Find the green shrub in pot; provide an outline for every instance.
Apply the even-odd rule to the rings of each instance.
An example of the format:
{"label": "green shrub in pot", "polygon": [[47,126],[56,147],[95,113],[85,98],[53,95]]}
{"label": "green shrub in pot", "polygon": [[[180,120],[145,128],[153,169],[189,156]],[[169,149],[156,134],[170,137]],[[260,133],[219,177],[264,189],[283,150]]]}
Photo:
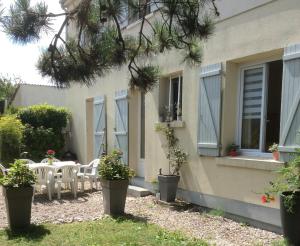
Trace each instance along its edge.
{"label": "green shrub in pot", "polygon": [[265,192],[261,199],[263,203],[275,201],[274,195],[278,194],[280,198],[280,205],[281,219],[284,235],[288,242],[292,245],[300,245],[300,236],[299,232],[300,224],[300,149],[297,149],[293,157],[288,163],[284,165],[277,171],[278,175],[277,179],[271,182],[270,181],[270,186]]}
{"label": "green shrub in pot", "polygon": [[102,189],[103,194],[104,212],[105,214],[114,215],[119,215],[124,213],[125,204],[126,200],[127,190],[129,183],[129,179],[134,176],[134,171],[127,166],[122,162],[122,152],[115,149],[112,153],[102,157],[100,161],[99,173]]}
{"label": "green shrub in pot", "polygon": [[12,164],[7,174],[0,179],[0,183],[3,187],[3,194],[5,198],[7,216],[8,220],[9,228],[12,230],[16,229],[25,228],[30,225],[31,215],[31,210],[33,191],[33,185],[35,182],[36,178],[34,174],[26,165],[23,161],[18,160],[13,164]]}

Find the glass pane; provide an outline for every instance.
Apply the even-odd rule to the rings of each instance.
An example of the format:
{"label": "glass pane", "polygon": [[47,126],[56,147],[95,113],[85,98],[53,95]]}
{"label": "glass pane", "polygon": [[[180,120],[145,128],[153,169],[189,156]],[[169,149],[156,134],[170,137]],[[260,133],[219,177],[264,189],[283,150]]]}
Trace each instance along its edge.
{"label": "glass pane", "polygon": [[257,68],[255,69],[249,69],[244,72],[244,80],[243,103],[242,128],[242,132],[241,147],[243,149],[259,149],[260,138],[261,130],[260,126],[261,124],[262,98],[263,88],[263,68]]}

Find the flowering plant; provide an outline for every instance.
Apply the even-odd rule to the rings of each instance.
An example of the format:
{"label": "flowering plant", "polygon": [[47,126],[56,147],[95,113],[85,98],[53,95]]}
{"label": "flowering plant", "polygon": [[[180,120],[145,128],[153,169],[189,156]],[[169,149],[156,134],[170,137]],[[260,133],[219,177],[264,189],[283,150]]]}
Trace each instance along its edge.
{"label": "flowering plant", "polygon": [[278,152],[278,144],[274,143],[270,146],[269,145],[269,149],[268,150],[273,153],[274,152]]}
{"label": "flowering plant", "polygon": [[294,156],[287,164],[282,166],[277,172],[279,174],[277,178],[274,182],[270,182],[270,186],[265,192],[261,199],[263,203],[273,202],[275,199],[273,195],[276,194],[281,194],[284,192],[289,192],[289,194],[284,196],[284,204],[287,209],[292,212],[293,208],[295,204],[294,197],[296,193],[300,191],[300,149],[296,149]]}
{"label": "flowering plant", "polygon": [[55,151],[50,149],[48,151],[47,149],[46,156],[47,158],[52,159],[55,157]]}

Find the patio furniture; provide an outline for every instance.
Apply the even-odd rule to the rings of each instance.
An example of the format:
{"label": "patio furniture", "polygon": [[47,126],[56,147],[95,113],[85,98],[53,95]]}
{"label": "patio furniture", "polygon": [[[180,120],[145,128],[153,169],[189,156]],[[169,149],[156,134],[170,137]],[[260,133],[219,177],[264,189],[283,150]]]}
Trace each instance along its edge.
{"label": "patio furniture", "polygon": [[[54,178],[55,168],[51,166],[45,164],[43,165],[40,164],[36,166],[32,168],[32,169],[35,174],[37,178],[36,183],[34,186],[34,192],[37,186],[41,186],[39,187],[42,188],[42,186],[46,186],[48,194],[48,197],[51,202],[52,198],[52,193],[54,186]],[[34,200],[34,195],[33,198]]]}
{"label": "patio furniture", "polygon": [[88,180],[90,182],[91,190],[93,189],[93,183],[95,183],[96,189],[97,191],[98,189],[98,181],[97,183],[98,175],[98,168],[100,160],[101,159],[95,159],[87,165],[79,165],[80,171],[78,174],[81,184],[81,191],[84,192],[84,184],[85,180]]}
{"label": "patio furniture", "polygon": [[78,169],[79,169],[78,165],[72,164],[68,164],[70,165],[63,165],[58,169],[61,171],[60,175],[57,175],[57,179],[56,182],[58,185],[57,194],[58,192],[58,199],[62,198],[61,197],[61,184],[65,184],[67,186],[71,185],[71,190],[73,193],[75,199],[77,196],[77,190],[78,186],[77,181],[77,177]]}
{"label": "patio furniture", "polygon": [[7,170],[1,163],[0,165],[0,170],[3,175],[7,175]]}
{"label": "patio furniture", "polygon": [[[42,163],[48,163],[48,158],[44,158],[41,162]],[[55,162],[61,162],[59,159],[53,158],[52,157],[54,163]]]}
{"label": "patio furniture", "polygon": [[27,164],[35,164],[35,162],[29,159],[18,159],[22,161],[23,161]]}

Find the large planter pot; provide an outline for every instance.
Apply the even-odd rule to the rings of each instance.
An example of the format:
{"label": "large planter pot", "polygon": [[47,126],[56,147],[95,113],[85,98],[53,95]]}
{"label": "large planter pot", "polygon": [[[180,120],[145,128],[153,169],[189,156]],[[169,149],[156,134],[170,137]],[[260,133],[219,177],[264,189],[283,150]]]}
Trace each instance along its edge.
{"label": "large planter pot", "polygon": [[175,201],[178,185],[180,178],[180,176],[172,175],[160,175],[158,176],[159,186],[160,196],[160,200],[167,202],[173,202]]}
{"label": "large planter pot", "polygon": [[300,225],[300,191],[295,193],[294,198],[294,206],[292,207],[292,211],[288,211],[288,210],[284,204],[284,197],[287,195],[291,194],[291,192],[283,192],[280,196],[280,205],[281,219],[284,237],[286,238],[289,243],[289,245],[296,246],[300,245],[300,235],[299,231]]}
{"label": "large planter pot", "polygon": [[104,213],[110,215],[120,215],[124,214],[124,210],[125,206],[127,191],[129,183],[129,180],[116,180],[112,181],[108,180],[100,179],[103,195]]}
{"label": "large planter pot", "polygon": [[25,187],[17,188],[7,187],[3,187],[3,195],[5,198],[7,216],[9,228],[12,230],[18,229],[22,229],[27,227],[30,225],[31,217],[31,212],[33,192],[33,187]]}

